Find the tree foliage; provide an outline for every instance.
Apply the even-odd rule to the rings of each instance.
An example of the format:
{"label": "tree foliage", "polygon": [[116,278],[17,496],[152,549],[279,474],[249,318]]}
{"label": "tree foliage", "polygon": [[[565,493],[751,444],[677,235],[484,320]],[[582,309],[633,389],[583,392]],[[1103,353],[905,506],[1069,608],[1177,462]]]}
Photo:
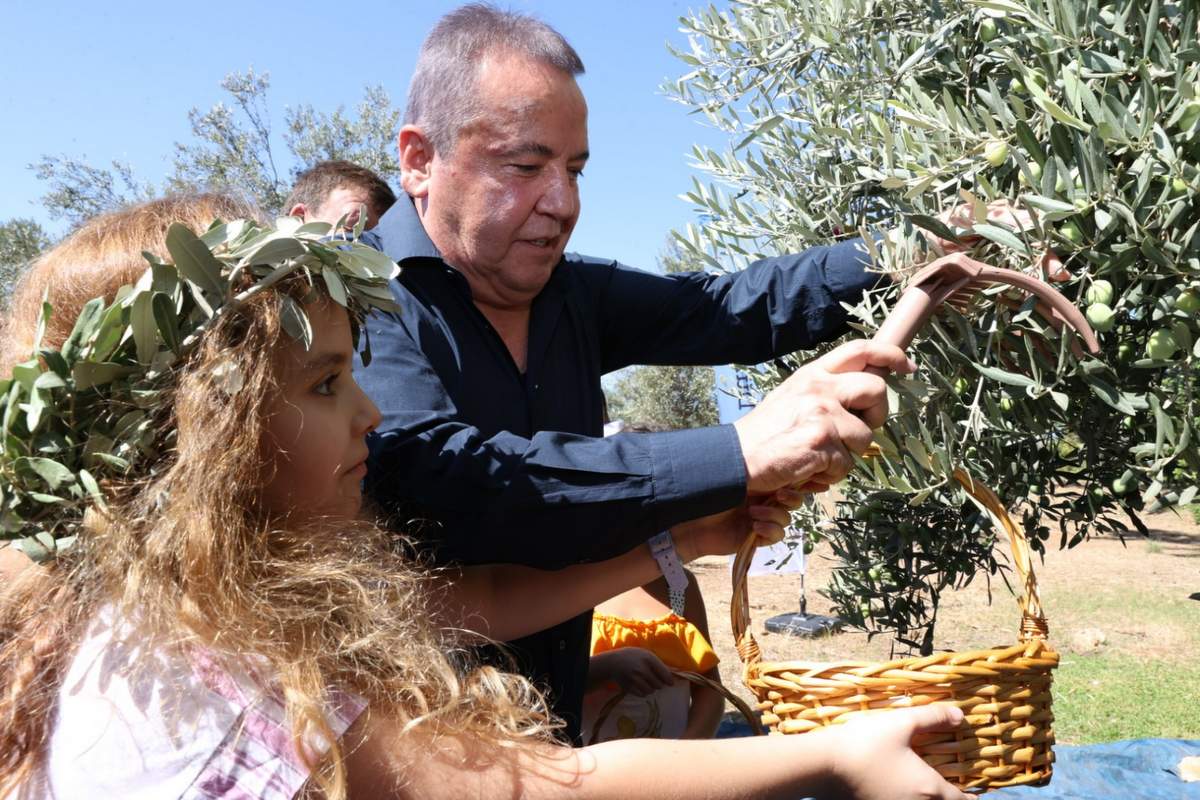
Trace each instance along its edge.
{"label": "tree foliage", "polygon": [[332,112],[321,111],[308,104],[284,110],[282,144],[274,133],[272,109],[269,102],[270,75],[251,70],[226,76],[220,85],[230,98],[205,111],[194,107],[188,113],[192,138],[174,145],[173,170],[161,187],[138,179],[129,163],[114,160],[109,167],[96,167],[77,157],[46,155],[30,168],[49,186],[41,201],[52,217],[76,225],[95,214],[147,199],[161,192],[207,190],[225,192],[251,201],[267,215],[279,214],[296,175],[309,166],[326,159],[345,159],[374,170],[386,180],[398,175],[394,142],[401,115],[381,86],[365,87],[363,99],[349,115],[341,106]]}
{"label": "tree foliage", "polygon": [[[638,366],[630,369],[618,379],[609,394],[609,417],[665,429],[680,429],[710,426],[718,423],[714,370],[710,367],[674,366]],[[700,270],[701,265],[685,256],[681,248],[674,240],[670,240],[659,257],[659,268],[667,274]]]}
{"label": "tree foliage", "polygon": [[[846,618],[930,652],[939,593],[996,570],[994,527],[949,477],[960,466],[998,493],[1040,549],[1056,530],[1059,546],[1075,545],[1096,531],[1119,531],[1142,510],[1188,503],[1196,495],[1200,453],[1195,444],[1196,312],[1200,305],[1200,57],[1196,4],[1166,0],[777,0],[735,0],[728,11],[709,9],[684,18],[692,49],[678,54],[693,70],[666,88],[731,136],[725,152],[697,148],[692,155],[711,180],[697,183],[689,197],[708,223],[679,234],[683,252],[717,266],[864,233],[877,238],[878,262],[892,270],[910,268],[927,257],[923,229],[946,235],[936,216],[964,200],[977,212],[968,231],[982,237],[976,258],[1040,275],[1040,253],[1052,247],[1071,275],[1056,286],[1087,310],[1104,348],[1099,358],[1080,358],[1026,297],[997,291],[981,293],[963,316],[947,309],[913,344],[920,373],[912,380],[893,380],[897,412],[876,438],[885,455],[860,465],[846,485],[846,500],[823,527],[844,562],[828,590]],[[871,294],[852,311],[861,335],[871,335],[900,291],[894,285]],[[984,222],[982,205],[1007,198],[1034,215],[1032,230]],[[790,357],[759,373],[767,389],[799,364]]]}
{"label": "tree foliage", "polygon": [[24,218],[14,218],[0,224],[0,310],[4,307],[16,281],[27,267],[50,243],[50,237],[35,220]]}

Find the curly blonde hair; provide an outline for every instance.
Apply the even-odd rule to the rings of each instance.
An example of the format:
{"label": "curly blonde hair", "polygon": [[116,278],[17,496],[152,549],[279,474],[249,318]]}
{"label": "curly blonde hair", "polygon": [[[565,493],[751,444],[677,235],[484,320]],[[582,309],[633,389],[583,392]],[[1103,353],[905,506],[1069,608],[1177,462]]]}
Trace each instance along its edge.
{"label": "curly blonde hair", "polygon": [[[312,773],[315,789],[335,800],[347,792],[342,753],[325,719],[333,689],[364,697],[372,713],[384,713],[410,728],[425,725],[484,738],[505,746],[547,739],[553,727],[536,690],[522,678],[472,664],[460,636],[434,626],[429,574],[415,564],[407,539],[364,521],[314,520],[301,523],[269,516],[261,507],[261,490],[271,476],[273,457],[264,444],[268,408],[279,391],[277,354],[283,345],[282,294],[299,299],[313,288],[297,279],[261,294],[213,327],[176,370],[158,407],[156,461],[139,467],[138,474],[103,487],[108,510],[91,512],[77,543],[64,558],[44,569],[26,569],[0,603],[0,797],[30,778],[44,761],[60,680],[88,623],[105,606],[114,606],[124,620],[136,621],[138,635],[160,648],[177,648],[186,655],[199,647],[229,668],[272,676],[269,689],[283,699],[297,743],[316,736],[334,744]],[[220,389],[220,375],[232,365],[242,373],[242,386],[231,394]]]}

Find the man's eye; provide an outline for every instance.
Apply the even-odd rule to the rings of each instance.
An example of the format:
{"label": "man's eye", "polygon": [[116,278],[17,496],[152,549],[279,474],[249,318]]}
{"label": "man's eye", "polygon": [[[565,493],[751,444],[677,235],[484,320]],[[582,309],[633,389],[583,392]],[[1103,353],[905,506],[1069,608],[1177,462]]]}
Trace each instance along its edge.
{"label": "man's eye", "polygon": [[537,172],[540,165],[532,164],[515,163],[511,165],[518,172],[531,174]]}

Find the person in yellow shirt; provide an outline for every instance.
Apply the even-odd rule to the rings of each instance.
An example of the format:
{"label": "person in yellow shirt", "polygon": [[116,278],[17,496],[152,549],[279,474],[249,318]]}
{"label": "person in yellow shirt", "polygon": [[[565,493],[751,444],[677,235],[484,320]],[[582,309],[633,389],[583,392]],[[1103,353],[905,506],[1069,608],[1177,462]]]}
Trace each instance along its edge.
{"label": "person in yellow shirt", "polygon": [[[694,575],[685,569],[688,581],[682,608],[672,609],[665,577],[623,593],[597,606],[593,619],[592,650],[582,728],[586,744],[628,738],[711,738],[720,723],[725,701],[719,692],[672,675],[671,669],[697,672],[719,683],[718,659],[710,644],[705,604]],[[604,717],[605,708],[621,692],[625,694]]]}

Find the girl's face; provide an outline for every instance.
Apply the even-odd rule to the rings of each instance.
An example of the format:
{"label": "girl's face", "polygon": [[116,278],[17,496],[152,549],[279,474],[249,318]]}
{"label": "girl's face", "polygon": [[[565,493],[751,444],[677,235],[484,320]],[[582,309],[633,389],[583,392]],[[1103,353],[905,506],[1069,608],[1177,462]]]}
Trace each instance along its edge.
{"label": "girl's face", "polygon": [[361,483],[366,472],[367,447],[364,438],[380,421],[380,412],[353,379],[351,367],[354,354],[349,317],[343,307],[325,299],[305,307],[313,330],[312,348],[306,351],[302,344],[288,338],[280,356],[280,391],[268,408],[267,432],[268,444],[275,452],[274,475],[264,490],[264,504],[268,512],[281,515],[295,514],[352,517],[358,514],[362,504]]}

